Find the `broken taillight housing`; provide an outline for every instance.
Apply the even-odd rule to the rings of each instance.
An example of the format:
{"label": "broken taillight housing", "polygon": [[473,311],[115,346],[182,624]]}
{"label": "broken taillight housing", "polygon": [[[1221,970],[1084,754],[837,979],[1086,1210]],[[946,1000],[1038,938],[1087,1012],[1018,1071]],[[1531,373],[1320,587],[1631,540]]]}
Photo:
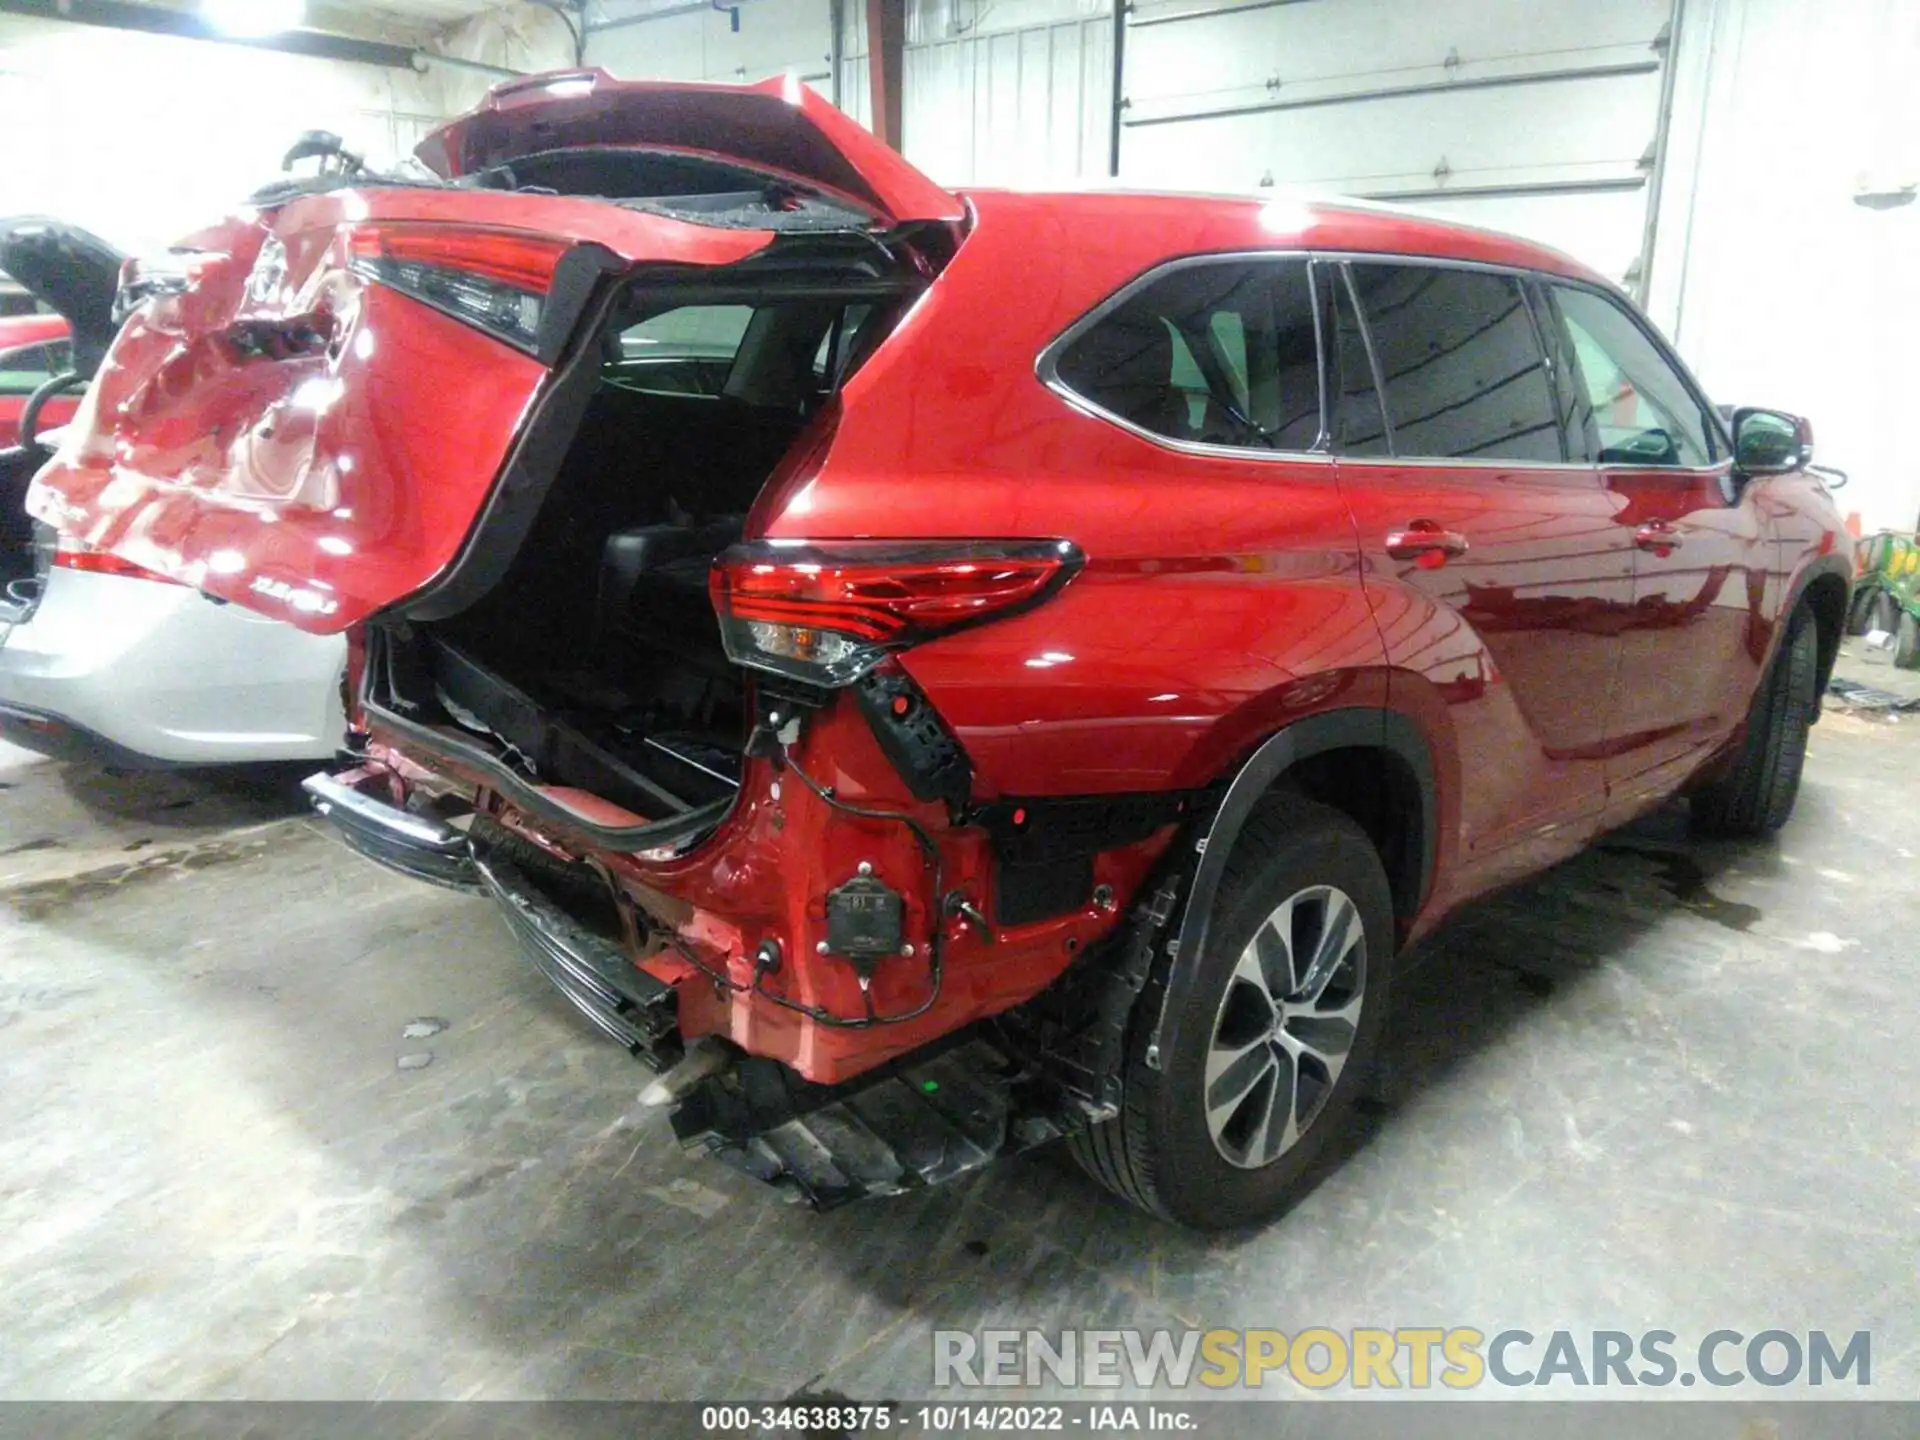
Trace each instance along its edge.
{"label": "broken taillight housing", "polygon": [[554,274],[570,243],[545,236],[495,228],[414,223],[388,223],[357,226],[347,238],[351,270],[407,295],[529,353],[538,352],[541,321]]}
{"label": "broken taillight housing", "polygon": [[716,560],[709,583],[728,657],[736,663],[831,687],[850,685],[889,653],[977,624],[1018,614],[1051,596],[1077,572],[1084,560],[1077,548],[1066,541],[765,541],[732,547]]}

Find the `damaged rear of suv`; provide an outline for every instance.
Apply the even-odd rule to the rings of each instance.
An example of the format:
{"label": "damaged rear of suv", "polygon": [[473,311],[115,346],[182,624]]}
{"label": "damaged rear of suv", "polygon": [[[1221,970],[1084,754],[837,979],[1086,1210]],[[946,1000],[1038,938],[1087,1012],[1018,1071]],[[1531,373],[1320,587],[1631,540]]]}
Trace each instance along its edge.
{"label": "damaged rear of suv", "polygon": [[[686,1135],[824,1202],[958,1173],[1012,1144],[1045,1138],[1075,1123],[1050,1090],[1016,1103],[1002,1051],[922,1053],[970,1024],[1031,998],[1113,923],[1183,801],[1158,799],[1116,817],[1128,843],[1068,842],[1062,858],[1021,852],[1029,809],[978,794],[967,754],[897,657],[911,647],[1030,612],[1074,580],[1082,558],[1070,539],[1046,533],[885,535],[885,473],[850,474],[873,514],[820,540],[775,534],[821,486],[849,389],[966,242],[968,212],[809,91],[623,84],[591,72],[499,87],[482,110],[421,146],[441,185],[344,175],[274,187],[271,205],[187,239],[172,258],[185,282],[142,292],[69,447],[39,480],[35,504],[67,530],[216,596],[352,639],[351,764],[308,782],[315,803],[354,848],[416,878],[494,895],[546,974],[601,1030],[662,1071],[707,1042],[681,1078],[744,1057],[748,1072],[707,1087],[676,1117]],[[861,1075],[902,1123],[843,1156],[788,1118],[830,1127],[834,1087]],[[905,1082],[884,1067],[909,1053],[929,1072]]]}
{"label": "damaged rear of suv", "polygon": [[[1742,411],[1732,436],[1625,302],[1571,261],[1522,242],[1369,209],[1155,196],[948,194],[804,87],[637,85],[586,71],[511,82],[421,146],[430,181],[337,172],[265,191],[254,208],[181,243],[165,285],[129,272],[126,325],[29,506],[94,549],[315,632],[350,636],[349,756],[308,790],[348,843],[394,870],[493,897],[544,973],[601,1030],[658,1071],[681,1139],[822,1204],[937,1181],[1063,1133],[1094,1177],[1151,1211],[1203,1227],[1257,1222],[1282,1210],[1341,1127],[1378,1043],[1395,956],[1460,901],[1555,860],[1685,786],[1723,831],[1784,822],[1848,591],[1832,506],[1804,470],[1810,442],[1792,418]],[[1708,564],[1658,570],[1683,534]],[[1626,694],[1650,665],[1676,680]]]}

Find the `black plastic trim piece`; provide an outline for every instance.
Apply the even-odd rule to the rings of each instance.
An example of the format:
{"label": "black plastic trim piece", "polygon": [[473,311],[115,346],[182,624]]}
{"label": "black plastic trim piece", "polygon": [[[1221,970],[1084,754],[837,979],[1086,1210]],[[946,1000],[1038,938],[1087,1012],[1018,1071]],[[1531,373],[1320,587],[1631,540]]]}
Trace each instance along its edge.
{"label": "black plastic trim piece", "polygon": [[543,302],[535,342],[534,357],[549,368],[559,362],[603,280],[624,268],[623,259],[607,248],[591,243],[574,246],[561,257]]}
{"label": "black plastic trim piece", "polygon": [[592,822],[541,793],[539,789],[511,771],[483,746],[404,718],[367,696],[362,702],[365,712],[379,727],[419,748],[422,755],[446,758],[483,773],[486,785],[522,812],[596,844],[627,851],[656,848],[693,839],[717,826],[733,808],[736,796],[729,796],[661,820],[633,826],[609,826]]}
{"label": "black plastic trim piece", "polygon": [[[1311,756],[1341,749],[1364,748],[1389,750],[1408,764],[1416,778],[1422,802],[1419,860],[1419,904],[1430,894],[1438,842],[1437,798],[1432,758],[1423,734],[1409,717],[1389,710],[1357,707],[1313,715],[1276,733],[1260,746],[1233,777],[1207,829],[1197,842],[1198,860],[1174,944],[1174,970],[1164,993],[1172,993],[1181,977],[1198,965],[1227,860],[1248,817],[1286,771]],[[1149,1057],[1177,1043],[1177,1036],[1160,1034],[1166,1016],[1158,1017]]]}
{"label": "black plastic trim piece", "polygon": [[683,1053],[678,1033],[677,993],[665,983],[637,968],[621,950],[578,925],[559,907],[543,896],[511,862],[484,846],[476,845],[472,862],[480,881],[500,906],[510,927],[547,978],[599,1029],[654,1069],[667,1069]]}
{"label": "black plastic trim piece", "polygon": [[443,620],[470,608],[500,582],[523,545],[573,443],[600,382],[601,366],[597,332],[618,304],[619,286],[606,286],[591,324],[576,323],[576,333],[582,337],[538,393],[532,412],[499,477],[451,565],[432,582],[385,613],[419,621]]}
{"label": "black plastic trim piece", "polygon": [[322,772],[302,782],[315,809],[349,848],[390,870],[413,879],[464,892],[480,892],[481,882],[471,860],[466,837],[432,817],[415,815],[377,798],[354,790]]}
{"label": "black plastic trim piece", "polygon": [[871,672],[854,685],[855,698],[881,749],[916,799],[926,802],[941,801],[956,813],[965,806],[971,794],[972,766],[963,746],[909,675],[897,667],[888,666]]}
{"label": "black plastic trim piece", "polygon": [[1028,864],[999,863],[995,866],[993,888],[993,918],[996,924],[1011,926],[1029,924],[1076,912],[1088,904],[1093,890],[1093,862],[1090,854]]}
{"label": "black plastic trim piece", "polygon": [[1061,797],[1008,797],[977,808],[968,819],[988,830],[998,859],[1011,865],[1036,865],[1113,850],[1144,840],[1165,826],[1182,821],[1202,807],[1206,790]]}
{"label": "black plastic trim piece", "polygon": [[[1815,557],[1794,579],[1780,612],[1780,622],[1776,626],[1760,671],[1763,675],[1784,640],[1787,628],[1785,622],[1802,602],[1814,581],[1827,576],[1837,577],[1848,589],[1842,608],[1841,639],[1845,632],[1845,617],[1850,613],[1855,579],[1851,559],[1838,551]],[[1836,643],[1831,654],[1822,654],[1817,693],[1825,695],[1840,648]],[[1822,711],[1816,706],[1812,720],[1817,723]]]}

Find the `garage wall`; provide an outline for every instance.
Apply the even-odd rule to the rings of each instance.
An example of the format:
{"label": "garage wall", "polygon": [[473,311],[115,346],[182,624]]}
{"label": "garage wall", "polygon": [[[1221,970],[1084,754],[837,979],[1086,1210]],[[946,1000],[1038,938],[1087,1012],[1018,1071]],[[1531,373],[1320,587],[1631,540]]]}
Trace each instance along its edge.
{"label": "garage wall", "polygon": [[[1867,524],[1912,527],[1920,517],[1920,467],[1900,447],[1894,418],[1919,387],[1920,205],[1877,213],[1852,203],[1859,187],[1920,183],[1920,7],[1905,0],[1681,0],[1672,69],[1672,113],[1650,275],[1641,273],[1673,0],[1136,0],[1128,30],[1121,180],[1141,186],[1244,191],[1291,185],[1381,197],[1553,243],[1648,294],[1650,307],[1719,400],[1794,408],[1814,418],[1822,457],[1854,474],[1842,502]],[[1112,19],[1100,0],[914,0],[909,15],[905,152],[944,182],[1042,184],[1105,178]],[[710,6],[591,37],[588,60],[625,75],[737,80],[790,71],[831,93],[829,0],[742,0],[738,23]],[[867,117],[864,4],[848,0],[840,101],[857,118]],[[603,17],[659,6],[664,0],[598,0]]]}
{"label": "garage wall", "polygon": [[1904,0],[1686,0],[1676,72],[1675,109],[1649,305],[1721,402],[1778,405],[1812,417],[1821,458],[1850,471],[1852,482],[1839,501],[1872,528],[1920,523],[1920,462],[1903,442],[1903,418],[1920,388],[1920,205],[1875,212],[1854,203],[1859,190],[1894,191],[1920,181],[1920,8]]}
{"label": "garage wall", "polygon": [[0,170],[0,213],[45,212],[78,222],[126,249],[154,249],[231,208],[256,186],[278,174],[280,157],[303,129],[329,128],[383,161],[400,152],[442,109],[431,81],[381,67],[337,64],[250,48],[23,18],[0,17],[0,131],[9,137],[5,167]]}
{"label": "garage wall", "polygon": [[1628,275],[1639,252],[1661,87],[1659,38],[1669,18],[1669,0],[1437,0],[1417,5],[1345,0],[1211,4],[1204,0],[1142,0],[1132,10],[1127,38],[1121,176],[1132,183],[1237,191],[1288,185],[1411,203],[1474,223],[1517,230],[1572,251],[1616,278]]}
{"label": "garage wall", "polygon": [[[492,77],[435,66],[423,74],[388,67],[324,61],[248,47],[0,15],[0,133],[9,137],[5,162],[0,168],[0,215],[42,212],[73,220],[129,250],[157,249],[226,211],[279,172],[280,157],[301,131],[334,130],[378,167],[407,155],[426,131],[477,102]],[[467,58],[518,69],[538,69],[572,62],[558,19],[537,7],[515,5],[428,42]]]}
{"label": "garage wall", "polygon": [[[909,0],[905,59],[904,154],[944,184],[1041,186],[1106,176],[1111,74],[1111,12],[1102,0]],[[730,14],[707,6],[592,35],[587,59],[621,76],[739,81],[790,72],[832,96],[832,12],[828,0],[744,0],[736,32]],[[856,118],[868,124],[870,100],[864,3],[847,0],[838,103]],[[600,13],[613,19],[623,12],[603,4]]]}

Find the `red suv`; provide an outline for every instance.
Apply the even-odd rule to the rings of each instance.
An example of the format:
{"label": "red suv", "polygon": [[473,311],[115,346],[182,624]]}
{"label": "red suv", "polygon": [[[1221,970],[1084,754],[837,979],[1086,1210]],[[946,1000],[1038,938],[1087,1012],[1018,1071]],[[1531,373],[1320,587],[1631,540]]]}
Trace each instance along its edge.
{"label": "red suv", "polygon": [[350,764],[308,787],[351,845],[405,873],[494,895],[546,974],[607,1034],[659,1069],[681,1138],[822,1203],[941,1179],[1063,1133],[1095,1177],[1155,1213],[1208,1228],[1272,1217],[1344,1120],[1379,1037],[1394,960],[1460,902],[1543,867],[1680,791],[1707,830],[1758,835],[1785,821],[1849,599],[1849,554],[1798,420],[1757,409],[1722,418],[1621,293],[1565,256],[1507,237],[1359,205],[1119,194],[948,193],[804,88],[637,84],[584,71],[510,82],[420,148],[436,179],[378,179],[344,159],[185,242],[172,280],[130,274],[129,319],[31,508],[83,542],[354,647]]}

